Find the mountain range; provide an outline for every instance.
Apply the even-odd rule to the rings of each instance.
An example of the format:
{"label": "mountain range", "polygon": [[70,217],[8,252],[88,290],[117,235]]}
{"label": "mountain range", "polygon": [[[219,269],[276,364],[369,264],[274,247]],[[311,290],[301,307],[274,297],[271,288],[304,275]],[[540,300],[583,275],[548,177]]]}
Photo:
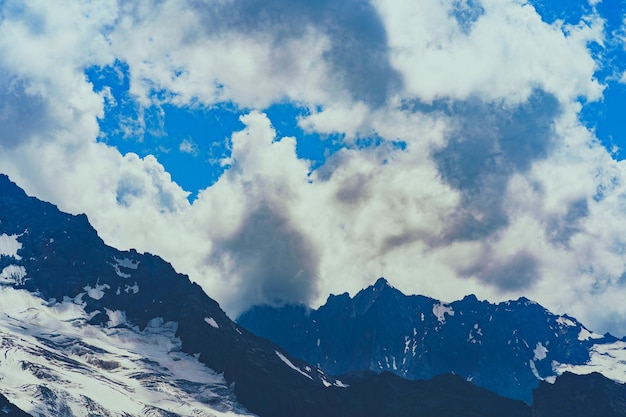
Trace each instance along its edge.
{"label": "mountain range", "polygon": [[[106,245],[84,215],[63,214],[56,206],[29,196],[6,176],[0,174],[0,411],[8,415],[57,416],[256,416],[267,417],[348,416],[531,416],[537,410],[550,410],[562,401],[575,405],[577,400],[568,396],[575,388],[560,390],[562,376],[553,384],[538,384],[532,405],[494,393],[473,383],[467,377],[444,372],[426,380],[409,380],[379,367],[373,371],[363,368],[340,376],[323,370],[322,362],[308,362],[284,348],[230,320],[216,302],[186,276],[176,272],[169,263],[156,256],[131,250],[121,251]],[[587,401],[625,415],[626,392],[623,386],[599,375],[575,377],[574,387],[590,383],[599,387]],[[590,332],[588,349],[572,348],[568,365],[587,364],[585,354],[598,344],[610,350],[621,342],[607,335],[599,339]],[[442,304],[435,316],[450,324],[452,306]],[[587,336],[572,318],[562,318],[574,323],[568,333]],[[375,286],[384,286],[381,295],[393,288],[381,280]],[[358,356],[358,345],[343,347]],[[551,354],[553,347],[545,342],[544,346]],[[585,401],[576,408],[584,411]],[[545,372],[539,363],[538,372]]]}
{"label": "mountain range", "polygon": [[[381,277],[376,283],[351,297],[347,294],[331,295],[322,307],[312,310],[303,305],[257,306],[242,314],[237,321],[246,328],[281,345],[290,353],[320,367],[324,371],[337,375],[365,369],[377,372],[388,371],[408,379],[429,379],[439,374],[453,373],[480,386],[504,396],[532,402],[533,391],[541,380],[554,381],[555,377],[569,369],[585,373],[597,370],[613,376],[622,382],[626,382],[626,366],[623,361],[624,342],[609,334],[599,335],[589,330],[573,317],[556,315],[536,303],[525,298],[496,304],[480,301],[474,295],[449,303],[418,295],[406,296]],[[606,362],[608,351],[615,358]]]}

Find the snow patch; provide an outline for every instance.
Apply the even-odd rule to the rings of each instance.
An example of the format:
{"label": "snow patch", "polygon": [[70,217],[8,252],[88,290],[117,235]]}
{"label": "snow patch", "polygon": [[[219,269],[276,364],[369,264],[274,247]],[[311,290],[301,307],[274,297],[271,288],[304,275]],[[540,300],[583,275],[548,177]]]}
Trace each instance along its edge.
{"label": "snow patch", "polygon": [[115,271],[118,276],[122,278],[130,278],[132,275],[121,271],[119,267],[135,270],[138,268],[140,261],[136,261],[132,259],[127,258],[121,259],[114,257],[115,263],[111,264]]}
{"label": "snow patch", "polygon": [[124,311],[117,310],[113,310],[105,309],[107,314],[109,318],[108,326],[113,328],[116,327],[123,327],[128,326],[126,315]]}
{"label": "snow patch", "polygon": [[118,276],[122,278],[130,278],[131,276],[131,274],[124,273],[120,271],[119,266],[115,265],[113,265],[115,271]]}
{"label": "snow patch", "polygon": [[126,285],[124,290],[127,294],[128,293],[132,292],[132,294],[136,294],[139,293],[139,287],[137,283],[135,282],[134,286]]}
{"label": "snow patch", "polygon": [[532,372],[537,379],[542,379],[539,374],[536,368],[535,362],[532,360],[530,360],[529,363],[530,368]]}
{"label": "snow patch", "polygon": [[[70,298],[52,305],[26,291],[0,286],[0,356],[0,391],[15,405],[32,415],[58,415],[59,406],[67,407],[68,415],[83,416],[93,409],[92,415],[104,415],[103,409],[112,415],[153,415],[152,410],[164,410],[153,414],[166,415],[231,417],[243,415],[252,416],[238,403],[223,377],[182,351],[182,342],[175,336],[177,323],[165,322],[160,318],[152,319],[144,330],[133,328],[111,328],[87,325],[89,317],[81,305],[74,304]],[[32,395],[43,386],[52,393],[47,399]]]}
{"label": "snow patch", "polygon": [[534,355],[534,360],[541,360],[545,359],[547,355],[548,349],[545,347],[539,342],[538,342],[534,350],[533,349]]}
{"label": "snow patch", "polygon": [[557,321],[557,323],[563,326],[575,327],[576,325],[572,320],[564,316],[559,316],[556,321]]}
{"label": "snow patch", "polygon": [[100,300],[104,295],[104,290],[106,289],[110,289],[110,286],[107,284],[100,285],[96,284],[95,288],[93,288],[88,285],[82,288],[87,292],[87,295],[91,298],[96,300]]}
{"label": "snow patch", "polygon": [[432,311],[433,313],[441,324],[445,323],[445,314],[448,314],[450,316],[454,316],[454,311],[450,306],[442,304],[443,303],[438,303],[434,305]]}
{"label": "snow patch", "polygon": [[114,257],[114,261],[115,260],[117,265],[122,267],[131,269],[135,270],[137,269],[140,262],[141,261],[131,259],[129,258],[119,259]]}
{"label": "snow patch", "polygon": [[21,257],[17,254],[18,250],[22,249],[22,243],[16,239],[21,235],[14,235],[0,234],[0,256],[6,256],[11,257],[17,260],[21,260]]}
{"label": "snow patch", "polygon": [[593,345],[590,350],[590,358],[587,363],[580,365],[559,364],[553,361],[553,369],[559,375],[567,371],[573,373],[582,375],[597,372],[611,379],[620,383],[626,383],[626,342],[622,341],[611,343]]}
{"label": "snow patch", "polygon": [[217,329],[219,329],[219,326],[217,322],[211,317],[205,317],[204,320],[206,323]]}
{"label": "snow patch", "polygon": [[581,341],[586,341],[590,339],[600,339],[604,336],[591,332],[584,327],[581,327],[581,329],[578,336],[578,340]]}
{"label": "snow patch", "polygon": [[298,372],[304,376],[312,380],[314,379],[309,375],[297,367],[286,357],[279,352],[275,351],[276,354],[282,362],[292,369]]}
{"label": "snow patch", "polygon": [[3,269],[0,273],[0,284],[16,284],[20,285],[24,283],[24,279],[26,276],[26,270],[24,266],[9,265]]}

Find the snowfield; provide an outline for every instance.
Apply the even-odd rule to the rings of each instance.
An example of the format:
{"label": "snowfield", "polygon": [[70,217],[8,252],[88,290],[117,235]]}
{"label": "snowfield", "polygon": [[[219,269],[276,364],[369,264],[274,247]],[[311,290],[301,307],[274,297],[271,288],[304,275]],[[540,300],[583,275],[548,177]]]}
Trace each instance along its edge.
{"label": "snowfield", "polygon": [[0,390],[17,406],[35,416],[148,416],[173,415],[203,417],[252,416],[237,401],[222,376],[201,364],[196,358],[181,352],[181,341],[175,337],[177,324],[154,318],[144,330],[128,326],[121,311],[116,315],[117,319],[106,327],[86,324],[90,317],[83,310],[80,296],[57,304],[47,303],[28,292],[0,286]]}

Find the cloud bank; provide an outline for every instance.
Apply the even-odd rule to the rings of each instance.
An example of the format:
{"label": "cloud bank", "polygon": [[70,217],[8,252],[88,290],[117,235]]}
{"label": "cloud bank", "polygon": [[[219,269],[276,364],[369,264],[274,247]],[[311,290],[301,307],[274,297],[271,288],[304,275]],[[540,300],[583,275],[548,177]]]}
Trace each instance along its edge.
{"label": "cloud bank", "polygon": [[[43,0],[0,2],[0,168],[32,194],[57,204],[66,211],[85,212],[108,244],[160,254],[205,288],[233,316],[255,303],[303,302],[318,305],[331,293],[355,292],[382,275],[403,291],[450,300],[471,293],[495,301],[525,295],[558,312],[572,313],[597,330],[626,334],[625,280],[626,268],[626,169],[579,119],[582,103],[601,100],[604,86],[596,77],[599,55],[593,52],[606,42],[605,22],[592,6],[578,23],[545,22],[530,4],[513,0],[468,0],[448,2],[379,0],[330,2],[231,0],[66,1],[61,8]],[[230,155],[220,161],[226,171],[192,202],[156,157],[125,153],[101,140],[101,121],[113,105],[108,89],[96,90],[85,73],[91,68],[114,68],[121,62],[128,67],[128,94],[138,109],[167,105],[190,109],[230,103],[242,111],[242,127],[229,136]],[[288,103],[307,110],[296,121],[304,132],[339,138],[341,148],[328,154],[320,167],[297,155],[306,138],[279,136],[266,112],[270,105]],[[175,146],[182,152],[198,154],[197,138],[187,138]],[[141,120],[134,121],[124,140],[141,142]]]}

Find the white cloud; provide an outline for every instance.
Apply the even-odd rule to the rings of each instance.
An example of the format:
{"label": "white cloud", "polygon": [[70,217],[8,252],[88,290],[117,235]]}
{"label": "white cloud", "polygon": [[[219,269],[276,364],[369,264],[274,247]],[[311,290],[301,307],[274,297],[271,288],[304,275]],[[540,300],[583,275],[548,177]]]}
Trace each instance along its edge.
{"label": "white cloud", "polygon": [[153,90],[168,92],[170,101],[181,106],[197,100],[207,105],[231,100],[243,106],[264,107],[277,100],[287,97],[299,100],[326,101],[334,89],[327,87],[329,77],[321,57],[327,48],[326,38],[321,34],[310,29],[298,37],[288,39],[277,48],[269,33],[257,33],[246,34],[227,28],[217,33],[212,33],[210,27],[223,24],[196,10],[185,0],[169,0],[157,3],[147,0],[125,4],[120,20],[111,36],[113,51],[131,67],[131,92],[137,96],[144,105],[149,105]]}
{"label": "white cloud", "polygon": [[375,1],[385,21],[388,32],[393,65],[403,74],[408,94],[415,95],[427,101],[440,97],[464,99],[474,95],[487,99],[503,98],[514,102],[526,99],[537,86],[568,100],[582,94],[592,99],[598,99],[602,89],[593,78],[595,63],[586,48],[588,42],[602,39],[602,23],[598,18],[571,28],[545,24],[529,3],[509,0],[485,0],[480,2],[485,11],[472,25],[469,34],[464,33],[451,12],[452,2],[436,1],[413,3],[393,1]]}
{"label": "white cloud", "polygon": [[179,150],[184,153],[190,154],[196,156],[198,153],[198,146],[192,139],[186,138],[179,144]]}
{"label": "white cloud", "polygon": [[[626,262],[624,164],[617,162],[577,120],[577,96],[599,99],[602,89],[593,78],[595,64],[585,45],[592,39],[601,40],[601,22],[592,16],[587,24],[571,27],[545,24],[526,2],[483,0],[483,13],[465,29],[451,13],[449,2],[375,1],[383,20],[366,10],[364,29],[329,9],[324,12],[333,19],[301,18],[296,25],[243,27],[240,21],[219,26],[204,9],[193,9],[187,1],[91,2],[69,1],[62,7],[42,1],[4,1],[0,43],[0,120],[6,128],[0,134],[0,167],[29,192],[74,213],[85,211],[108,244],[158,253],[197,281],[232,314],[252,303],[282,299],[321,303],[329,292],[356,291],[383,275],[401,290],[451,300],[472,292],[495,301],[523,294],[559,311],[572,313],[595,329],[625,329],[611,320],[626,317],[622,276]],[[191,205],[185,192],[154,157],[139,158],[95,141],[108,90],[96,95],[82,72],[93,65],[111,65],[116,57],[129,65],[132,95],[145,107],[158,97],[181,107],[227,101],[254,109],[241,119],[246,128],[232,135],[232,153],[226,173]],[[278,138],[266,116],[256,109],[287,100],[314,109],[298,123],[310,131],[345,134],[350,147],[359,135],[377,134],[384,142],[378,147],[341,149],[312,174],[308,162],[296,158],[296,138]],[[507,131],[507,121],[542,134],[539,140]],[[378,50],[359,53],[363,37],[373,32]],[[474,224],[484,227],[480,238],[450,230]],[[372,74],[389,77],[373,92],[366,89]],[[393,89],[394,68],[404,77],[404,89]],[[383,40],[377,23],[384,24],[389,50],[380,51]],[[374,56],[382,63],[371,71],[361,64]],[[179,145],[182,152],[198,151],[191,139]],[[555,119],[533,121],[545,107]],[[287,12],[297,16],[303,3],[295,2]],[[463,185],[455,175],[460,172],[473,183]],[[397,140],[407,143],[404,150],[389,143]],[[351,38],[357,47],[340,46]],[[503,217],[499,223],[489,224],[496,215]],[[128,140],[141,132],[130,130]],[[444,148],[449,154],[433,157]]]}

